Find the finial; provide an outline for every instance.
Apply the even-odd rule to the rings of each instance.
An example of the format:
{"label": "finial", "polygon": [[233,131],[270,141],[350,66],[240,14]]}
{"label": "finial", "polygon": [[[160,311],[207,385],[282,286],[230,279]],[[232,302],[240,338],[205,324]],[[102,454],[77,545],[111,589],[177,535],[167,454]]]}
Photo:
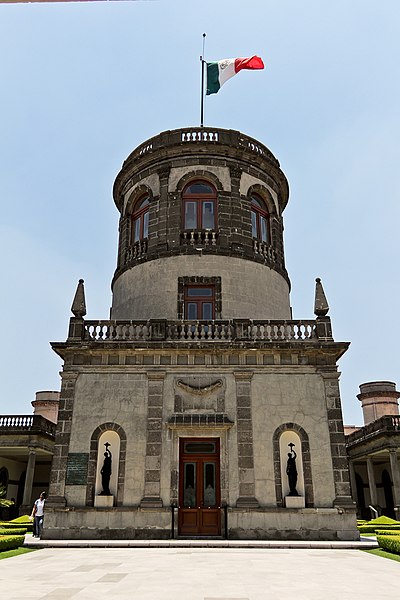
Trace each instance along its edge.
{"label": "finial", "polygon": [[84,281],[83,279],[80,279],[77,288],[72,305],[71,310],[73,314],[76,318],[83,318],[86,314],[86,304],[85,300]]}
{"label": "finial", "polygon": [[316,278],[315,299],[314,309],[314,313],[317,317],[321,317],[326,316],[329,310],[329,306],[326,298],[320,278]]}

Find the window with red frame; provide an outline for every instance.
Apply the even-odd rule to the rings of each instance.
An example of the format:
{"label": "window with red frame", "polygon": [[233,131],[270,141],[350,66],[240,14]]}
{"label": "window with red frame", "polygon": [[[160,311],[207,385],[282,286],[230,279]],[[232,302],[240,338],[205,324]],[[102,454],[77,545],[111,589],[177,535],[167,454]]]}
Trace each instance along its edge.
{"label": "window with red frame", "polygon": [[193,286],[187,285],[184,289],[184,319],[189,320],[213,320],[215,317],[215,290],[214,286],[199,286],[201,285]]}
{"label": "window with red frame", "polygon": [[183,192],[183,225],[184,229],[196,230],[207,229],[216,229],[216,218],[217,196],[215,188],[207,182],[201,181],[195,181],[186,186]]}
{"label": "window with red frame", "polygon": [[252,195],[251,198],[251,212],[252,232],[252,236],[260,241],[270,244],[269,218],[269,214],[267,209],[263,201],[258,196]]}
{"label": "window with red frame", "polygon": [[134,211],[132,215],[132,243],[135,243],[141,240],[147,239],[148,235],[149,215],[149,206],[150,202],[148,196],[145,196],[138,201],[135,206]]}

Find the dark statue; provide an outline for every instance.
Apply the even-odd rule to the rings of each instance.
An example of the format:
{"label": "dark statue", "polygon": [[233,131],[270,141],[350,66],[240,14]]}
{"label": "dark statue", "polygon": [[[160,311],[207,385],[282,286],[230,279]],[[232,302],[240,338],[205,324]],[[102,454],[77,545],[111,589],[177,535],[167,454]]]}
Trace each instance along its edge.
{"label": "dark statue", "polygon": [[291,450],[288,454],[288,458],[287,462],[286,473],[288,477],[289,488],[290,492],[289,491],[289,496],[297,496],[299,495],[296,489],[298,475],[297,471],[296,462],[297,455],[293,448],[296,446],[292,443],[288,444]]}
{"label": "dark statue", "polygon": [[106,451],[104,453],[104,460],[103,465],[100,472],[102,477],[102,487],[103,489],[100,495],[111,495],[110,488],[110,479],[112,471],[111,464],[112,466],[112,455],[109,449],[110,444],[107,442],[103,445],[106,447]]}

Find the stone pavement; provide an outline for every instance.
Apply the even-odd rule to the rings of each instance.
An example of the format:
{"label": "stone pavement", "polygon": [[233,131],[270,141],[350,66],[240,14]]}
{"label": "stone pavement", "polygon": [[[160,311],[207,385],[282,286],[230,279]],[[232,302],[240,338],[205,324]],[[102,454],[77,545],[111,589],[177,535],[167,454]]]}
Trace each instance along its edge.
{"label": "stone pavement", "polygon": [[387,600],[399,597],[400,563],[368,554],[359,550],[332,549],[184,548],[48,548],[0,561],[0,583],[1,597],[10,600],[112,600],[259,600]]}

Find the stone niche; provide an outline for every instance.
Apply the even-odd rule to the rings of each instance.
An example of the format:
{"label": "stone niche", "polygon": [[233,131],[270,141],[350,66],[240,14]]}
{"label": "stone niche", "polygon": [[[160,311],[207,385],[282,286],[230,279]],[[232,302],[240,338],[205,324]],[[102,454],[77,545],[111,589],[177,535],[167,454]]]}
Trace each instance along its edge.
{"label": "stone niche", "polygon": [[224,378],[204,375],[198,375],[187,377],[176,377],[174,381],[174,390],[175,394],[174,403],[174,413],[221,413],[225,411],[225,392],[226,386]]}
{"label": "stone niche", "polygon": [[[288,430],[283,432],[279,440],[281,464],[282,495],[284,499],[284,506],[289,509],[301,509],[305,507],[305,498],[304,475],[302,456],[302,450],[300,438],[296,432]],[[288,477],[286,471],[288,455],[290,448],[289,444],[293,444],[293,448],[296,454],[297,482],[296,488],[298,496],[292,495],[290,493]]]}
{"label": "stone niche", "polygon": [[[102,508],[114,507],[114,500],[117,496],[118,476],[120,445],[120,439],[118,433],[110,430],[111,431],[104,431],[99,438],[98,447],[94,505],[95,507]],[[104,461],[105,443],[110,444],[109,449],[112,455],[111,465],[110,488],[111,495],[106,495],[102,494],[102,478],[101,471]]]}

